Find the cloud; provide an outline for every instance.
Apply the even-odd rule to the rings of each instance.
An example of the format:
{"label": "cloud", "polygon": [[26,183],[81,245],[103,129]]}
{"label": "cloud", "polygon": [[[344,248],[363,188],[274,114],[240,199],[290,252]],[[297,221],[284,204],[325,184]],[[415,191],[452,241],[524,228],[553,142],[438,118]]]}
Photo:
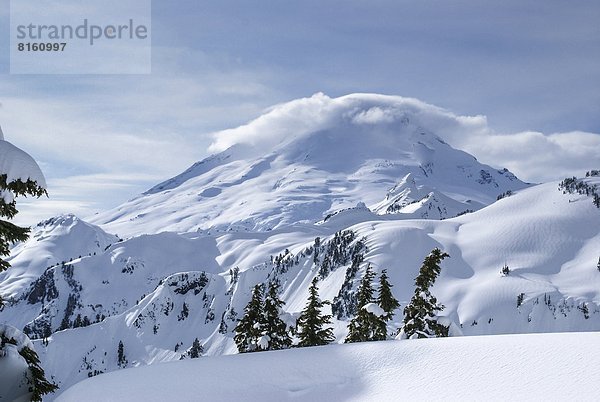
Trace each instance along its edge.
{"label": "cloud", "polygon": [[257,148],[267,149],[288,138],[317,130],[328,125],[327,120],[334,117],[333,111],[335,107],[331,99],[323,94],[319,93],[309,98],[304,98],[271,107],[266,113],[246,124],[236,128],[224,130],[213,134],[213,141],[208,148],[208,152],[220,152],[235,144],[244,144],[253,146]]}
{"label": "cloud", "polygon": [[476,155],[479,159],[497,166],[503,166],[508,168],[518,176],[526,180],[534,182],[541,182],[555,180],[569,176],[581,176],[585,171],[600,168],[600,134],[574,131],[575,132],[555,133],[546,135],[539,132],[523,132],[503,135],[493,134],[483,136],[479,135],[465,138],[462,148]]}
{"label": "cloud", "polygon": [[414,118],[422,119],[428,122],[428,127],[447,127],[454,123],[455,117],[444,110],[412,98],[374,94],[352,94],[336,98],[331,98],[322,93],[318,93],[308,98],[303,98],[276,105],[266,110],[261,116],[242,126],[217,132],[212,134],[213,141],[208,148],[209,152],[220,152],[235,144],[242,144],[249,145],[260,151],[274,146],[293,137],[299,137],[312,132],[320,131],[345,124],[390,124],[400,120],[409,113]]}
{"label": "cloud", "polygon": [[353,117],[353,122],[360,124],[373,124],[392,123],[396,118],[392,110],[387,109],[383,109],[379,107],[373,107],[363,111]]}
{"label": "cloud", "polygon": [[[254,116],[265,106],[272,103],[271,92],[260,83],[260,73],[244,72],[231,69],[220,71],[206,67],[203,79],[183,73],[167,63],[156,68],[161,72],[151,76],[103,77],[84,76],[76,80],[54,77],[56,91],[50,91],[42,85],[20,77],[6,81],[0,80],[3,107],[0,111],[0,120],[8,140],[26,150],[49,169],[48,177],[63,177],[74,174],[137,171],[160,175],[164,179],[178,173],[205,156],[208,139],[205,133],[243,122]],[[164,60],[181,59],[180,49],[158,49],[153,51]],[[202,61],[202,54],[193,54],[188,56]]]}
{"label": "cloud", "polygon": [[23,225],[32,225],[51,216],[59,214],[72,213],[80,217],[85,218],[103,210],[108,203],[121,203],[127,201],[128,195],[141,193],[163,178],[155,175],[129,173],[125,172],[120,174],[100,174],[78,175],[53,179],[48,182],[48,189],[49,197],[33,198],[19,198],[17,202],[20,213],[15,217],[14,222]]}
{"label": "cloud", "polygon": [[[167,48],[156,45],[153,49],[153,75],[107,76],[53,76],[50,85],[47,77],[11,75],[0,79],[0,122],[7,140],[30,153],[39,164],[48,180],[50,201],[21,201],[27,203],[18,217],[30,221],[38,218],[27,218],[28,211],[42,211],[62,213],[67,201],[81,214],[111,208],[158,183],[177,174],[204,157],[210,140],[207,133],[242,123],[259,114],[263,108],[276,102],[277,93],[263,84],[270,71],[263,69],[244,69],[228,58],[207,57],[203,52],[175,47]],[[79,177],[93,175],[109,180],[121,174],[139,178],[139,172],[153,178],[110,190],[110,196],[101,196],[94,188],[99,183],[80,183]],[[80,186],[58,200],[66,185],[63,179]]]}
{"label": "cloud", "polygon": [[43,163],[52,161],[63,166],[84,166],[84,169],[99,169],[103,171],[116,171],[129,168],[135,171],[149,171],[153,173],[164,172],[169,166],[178,165],[180,160],[194,160],[194,153],[183,138],[171,133],[159,133],[147,128],[144,134],[123,129],[119,124],[94,116],[93,106],[88,110],[78,110],[67,103],[59,101],[48,103],[44,100],[11,98],[5,98],[5,107],[2,112],[4,132],[6,139],[21,146]]}
{"label": "cloud", "polygon": [[456,148],[464,150],[472,154],[482,162],[497,167],[507,167],[523,180],[534,182],[555,180],[571,175],[581,175],[587,170],[600,167],[600,134],[577,131],[547,134],[536,132],[498,133],[489,127],[486,116],[460,116],[438,107],[410,98],[372,94],[355,94],[334,98],[318,93],[309,98],[304,98],[277,105],[265,111],[261,116],[242,126],[214,133],[209,152],[219,152],[235,144],[244,144],[254,148],[255,152],[263,152],[291,138],[337,127],[341,129],[347,124],[392,125],[402,123],[403,119],[408,119],[415,125],[436,134]]}

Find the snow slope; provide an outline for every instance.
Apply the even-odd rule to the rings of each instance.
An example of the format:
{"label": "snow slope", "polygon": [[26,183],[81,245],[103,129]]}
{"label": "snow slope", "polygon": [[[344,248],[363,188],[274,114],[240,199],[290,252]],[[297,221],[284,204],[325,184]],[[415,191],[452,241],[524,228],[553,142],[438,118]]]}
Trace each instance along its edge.
{"label": "snow slope", "polygon": [[318,347],[193,360],[125,370],[101,375],[78,384],[64,392],[57,400],[61,402],[77,401],[191,401],[195,400],[222,401],[242,400],[249,401],[385,401],[410,400],[562,400],[595,401],[600,393],[600,333],[584,333],[489,336],[378,342]]}
{"label": "snow slope", "polygon": [[[179,360],[198,337],[206,355],[236,354],[232,331],[255,284],[277,277],[282,284],[282,294],[290,324],[305,305],[311,280],[319,275],[319,293],[323,300],[338,301],[334,329],[338,342],[343,341],[351,311],[343,296],[352,296],[368,262],[378,272],[387,268],[394,293],[402,304],[389,328],[390,334],[397,330],[402,319],[402,310],[412,295],[414,279],[424,258],[432,248],[439,247],[449,253],[433,292],[446,307],[443,314],[455,333],[468,335],[571,331],[600,331],[600,273],[596,267],[600,245],[600,210],[584,195],[562,194],[555,182],[524,189],[477,212],[446,220],[406,220],[394,215],[379,216],[360,208],[343,211],[318,225],[300,224],[265,232],[233,232],[208,235],[199,233],[143,235],[112,244],[105,251],[45,270],[36,281],[13,288],[15,299],[0,315],[0,319],[20,325],[34,338],[48,338],[34,341],[44,365],[63,389],[90,375],[119,369],[116,346],[122,340],[129,367]],[[337,248],[348,254],[364,237],[364,261],[348,283],[349,292],[343,291],[352,261],[333,263],[323,272],[323,262],[335,233],[344,230],[353,231],[350,240]],[[318,236],[322,240],[318,258],[309,252]],[[508,276],[501,276],[500,269],[506,262],[512,271]],[[78,315],[91,321],[83,327],[75,325]],[[600,184],[599,178],[587,178],[587,182]],[[15,254],[15,262],[26,248]],[[65,248],[72,242],[65,237]]]}
{"label": "snow slope", "polygon": [[73,215],[62,215],[41,222],[32,228],[29,239],[25,242],[14,245],[11,250],[11,256],[6,260],[13,266],[8,270],[0,274],[0,292],[4,297],[9,299],[19,293],[22,288],[28,285],[42,274],[49,267],[85,256],[103,252],[108,245],[117,242],[118,238],[105,232],[101,229],[82,220]]}
{"label": "snow slope", "polygon": [[527,187],[507,170],[498,170],[480,163],[472,156],[449,146],[436,132],[444,127],[456,130],[472,130],[467,120],[413,99],[369,94],[355,94],[333,99],[321,94],[276,106],[247,125],[217,133],[212,149],[219,152],[194,165],[180,175],[161,183],[140,196],[115,209],[92,217],[91,221],[111,232],[127,236],[142,233],[154,233],[164,230],[183,232],[199,230],[269,230],[299,222],[314,223],[337,211],[363,203],[377,214],[398,213],[407,218],[447,218],[491,204],[502,193]]}

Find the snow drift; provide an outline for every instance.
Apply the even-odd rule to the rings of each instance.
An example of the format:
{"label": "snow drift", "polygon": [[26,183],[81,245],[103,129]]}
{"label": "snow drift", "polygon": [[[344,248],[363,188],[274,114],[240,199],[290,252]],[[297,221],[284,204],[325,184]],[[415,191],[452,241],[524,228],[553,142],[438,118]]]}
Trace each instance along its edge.
{"label": "snow drift", "polygon": [[64,392],[57,400],[61,402],[77,401],[190,401],[194,400],[227,401],[243,399],[247,401],[386,401],[409,400],[561,400],[594,401],[600,393],[600,369],[597,363],[600,358],[600,333],[571,333],[563,334],[515,335],[376,342],[318,347],[213,358],[206,358],[126,370],[102,375],[82,382]]}

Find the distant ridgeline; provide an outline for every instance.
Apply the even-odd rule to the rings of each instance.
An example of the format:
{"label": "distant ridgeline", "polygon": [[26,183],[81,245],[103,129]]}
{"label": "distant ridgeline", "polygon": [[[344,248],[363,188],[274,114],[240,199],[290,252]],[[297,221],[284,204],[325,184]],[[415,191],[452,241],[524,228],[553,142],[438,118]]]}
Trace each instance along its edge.
{"label": "distant ridgeline", "polygon": [[[579,179],[574,176],[570,178],[566,178],[559,183],[559,190],[562,190],[563,194],[569,193],[570,194],[578,193],[579,194],[588,196],[593,198],[593,202],[596,207],[600,209],[600,196],[597,184],[592,184],[588,183],[585,179]],[[600,170],[593,170],[586,172],[586,178],[595,177],[600,177]]]}

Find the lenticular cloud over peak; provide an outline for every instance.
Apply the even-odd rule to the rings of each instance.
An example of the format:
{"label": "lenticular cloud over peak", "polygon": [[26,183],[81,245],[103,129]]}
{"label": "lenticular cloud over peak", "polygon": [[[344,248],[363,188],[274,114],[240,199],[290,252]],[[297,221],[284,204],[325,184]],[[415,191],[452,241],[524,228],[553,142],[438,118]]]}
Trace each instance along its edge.
{"label": "lenticular cloud over peak", "polygon": [[273,147],[293,137],[297,138],[307,134],[347,125],[360,126],[388,126],[405,122],[409,120],[414,124],[421,125],[435,132],[469,131],[473,133],[487,130],[487,123],[484,116],[469,117],[457,116],[443,109],[412,98],[375,94],[352,94],[336,98],[331,98],[321,92],[307,98],[303,98],[277,105],[267,110],[266,113],[248,123],[239,127],[218,132],[213,134],[214,140],[209,148],[209,152],[220,152],[236,144],[243,144],[262,149]]}
{"label": "lenticular cloud over peak", "polygon": [[[208,149],[211,154],[221,152],[234,145],[244,145],[247,152],[255,156],[294,139],[329,130],[335,127],[347,127],[347,135],[372,135],[378,130],[401,133],[403,126],[409,122],[414,127],[421,127],[459,149],[463,150],[496,167],[506,167],[525,180],[536,182],[554,180],[594,168],[600,163],[600,134],[577,131],[547,134],[538,132],[498,133],[489,126],[485,115],[468,116],[458,115],[447,110],[413,98],[376,94],[358,93],[332,98],[322,93],[317,93],[312,96],[276,105],[266,110],[264,114],[244,125],[214,133],[212,142]],[[533,149],[537,151],[533,154],[529,151]]]}

